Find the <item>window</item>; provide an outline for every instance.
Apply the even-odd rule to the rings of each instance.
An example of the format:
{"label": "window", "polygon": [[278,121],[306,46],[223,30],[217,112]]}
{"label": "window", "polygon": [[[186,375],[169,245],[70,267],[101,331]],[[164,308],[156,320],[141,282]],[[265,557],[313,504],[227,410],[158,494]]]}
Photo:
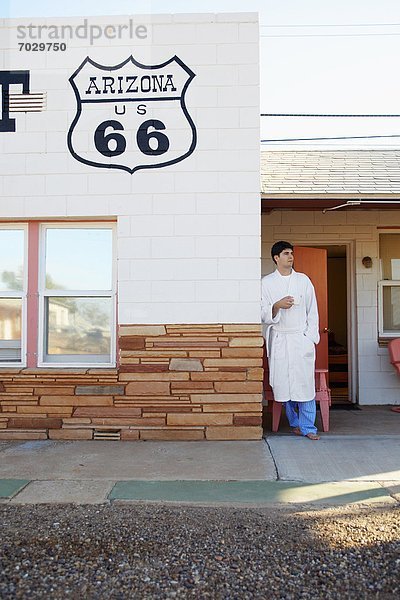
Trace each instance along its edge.
{"label": "window", "polygon": [[381,279],[379,283],[378,294],[379,316],[379,337],[400,337],[400,233],[386,233],[380,235],[380,259]]}
{"label": "window", "polygon": [[0,362],[9,365],[20,365],[23,361],[25,342],[23,335],[23,322],[25,322],[27,286],[26,269],[26,226],[8,226],[0,224],[0,255],[1,259],[0,270]]}
{"label": "window", "polygon": [[0,364],[28,366],[115,366],[116,326],[116,279],[114,250],[115,227],[108,223],[62,223],[41,224],[33,222],[26,227],[0,228],[0,252],[2,257],[0,275]]}
{"label": "window", "polygon": [[113,231],[110,226],[102,227],[98,225],[77,227],[73,226],[43,225],[41,233],[42,256],[39,288],[40,304],[40,330],[43,334],[40,358],[40,363],[93,363],[110,364],[114,348],[115,303],[113,262]]}

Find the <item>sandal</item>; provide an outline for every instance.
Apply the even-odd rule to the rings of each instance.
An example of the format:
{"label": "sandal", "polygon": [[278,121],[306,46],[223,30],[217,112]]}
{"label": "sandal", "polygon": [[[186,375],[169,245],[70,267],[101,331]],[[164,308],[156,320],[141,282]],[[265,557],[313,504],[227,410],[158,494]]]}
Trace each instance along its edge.
{"label": "sandal", "polygon": [[315,441],[320,439],[320,436],[317,434],[309,433],[304,436],[308,438],[308,439],[315,440]]}

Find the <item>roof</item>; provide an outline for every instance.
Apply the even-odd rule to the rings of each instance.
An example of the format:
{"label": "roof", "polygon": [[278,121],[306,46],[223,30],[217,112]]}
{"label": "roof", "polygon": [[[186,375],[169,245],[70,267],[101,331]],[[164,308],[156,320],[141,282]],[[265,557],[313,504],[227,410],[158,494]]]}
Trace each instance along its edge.
{"label": "roof", "polygon": [[270,150],[261,152],[261,190],[263,198],[326,198],[359,198],[387,199],[400,198],[400,150],[297,150],[280,151]]}

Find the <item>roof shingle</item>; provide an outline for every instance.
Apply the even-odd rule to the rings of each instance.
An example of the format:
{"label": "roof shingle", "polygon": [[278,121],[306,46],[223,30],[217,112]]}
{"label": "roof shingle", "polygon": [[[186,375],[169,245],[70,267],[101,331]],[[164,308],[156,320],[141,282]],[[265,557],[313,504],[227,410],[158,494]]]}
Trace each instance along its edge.
{"label": "roof shingle", "polygon": [[400,196],[400,150],[341,150],[329,151],[323,150],[279,151],[272,150],[261,152],[261,193],[266,197],[278,194],[291,195],[298,197],[306,195],[347,194],[352,194],[359,197],[367,195],[384,194],[389,196],[396,195]]}

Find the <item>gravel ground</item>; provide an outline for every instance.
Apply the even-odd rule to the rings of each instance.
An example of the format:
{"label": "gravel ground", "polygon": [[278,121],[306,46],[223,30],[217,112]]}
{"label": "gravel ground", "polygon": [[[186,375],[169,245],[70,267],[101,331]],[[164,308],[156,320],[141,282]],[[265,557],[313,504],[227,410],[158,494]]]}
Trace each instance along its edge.
{"label": "gravel ground", "polygon": [[144,504],[116,504],[95,506],[53,505],[21,506],[1,505],[0,599],[108,599],[145,598],[282,599],[387,599],[400,596],[400,508],[394,507],[311,510],[307,507],[249,509],[228,507],[198,507]]}

